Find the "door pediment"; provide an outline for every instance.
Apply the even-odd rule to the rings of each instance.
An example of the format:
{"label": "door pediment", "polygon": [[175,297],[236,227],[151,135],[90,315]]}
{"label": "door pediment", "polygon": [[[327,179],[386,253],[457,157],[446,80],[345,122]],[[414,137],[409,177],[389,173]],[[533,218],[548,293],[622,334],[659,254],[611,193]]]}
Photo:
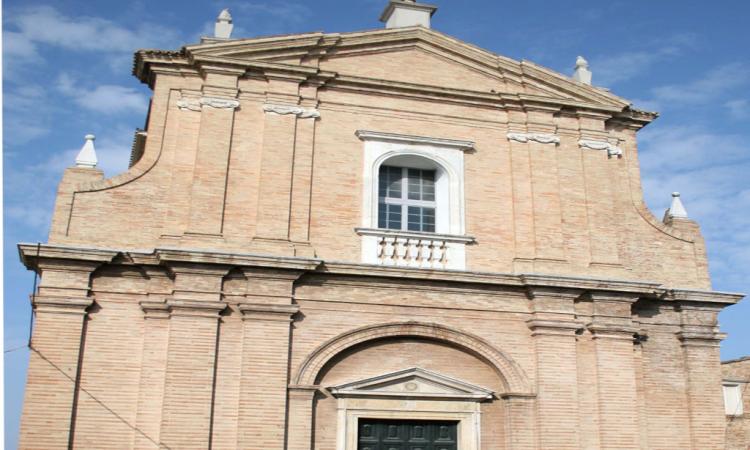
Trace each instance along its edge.
{"label": "door pediment", "polygon": [[494,394],[491,390],[420,368],[412,368],[365,379],[330,387],[328,389],[336,398],[355,397],[401,397],[423,399],[446,399],[479,401],[492,399]]}

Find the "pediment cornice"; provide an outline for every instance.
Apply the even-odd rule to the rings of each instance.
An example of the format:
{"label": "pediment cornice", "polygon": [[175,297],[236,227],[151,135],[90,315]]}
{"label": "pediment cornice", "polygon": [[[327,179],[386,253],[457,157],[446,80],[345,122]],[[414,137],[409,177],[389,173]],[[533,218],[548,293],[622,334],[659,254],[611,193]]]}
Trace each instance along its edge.
{"label": "pediment cornice", "polygon": [[492,390],[472,384],[434,372],[419,368],[411,368],[334,386],[328,388],[332,395],[337,398],[354,397],[404,397],[416,399],[447,399],[477,401],[492,399],[494,395]]}
{"label": "pediment cornice", "polygon": [[[163,70],[165,66],[179,66],[183,72],[191,67],[197,71],[205,64],[223,65],[265,76],[292,76],[304,80],[315,80],[333,88],[363,89],[368,90],[378,89],[401,94],[459,99],[469,101],[473,98],[501,107],[510,103],[525,107],[534,103],[551,107],[581,109],[604,112],[621,120],[631,119],[642,125],[656,118],[656,114],[633,110],[629,102],[602,89],[577,82],[567,77],[528,61],[517,61],[488,51],[433,30],[421,27],[382,29],[348,33],[325,33],[319,32],[223,41],[210,41],[185,47],[179,51],[165,52],[146,49],[137,53],[134,72],[142,81],[151,83],[151,70],[157,68]],[[520,87],[531,86],[541,94],[529,94],[452,89],[443,87],[365,78],[343,73],[323,71],[318,66],[320,60],[383,52],[399,52],[407,49],[418,49],[504,83]]]}

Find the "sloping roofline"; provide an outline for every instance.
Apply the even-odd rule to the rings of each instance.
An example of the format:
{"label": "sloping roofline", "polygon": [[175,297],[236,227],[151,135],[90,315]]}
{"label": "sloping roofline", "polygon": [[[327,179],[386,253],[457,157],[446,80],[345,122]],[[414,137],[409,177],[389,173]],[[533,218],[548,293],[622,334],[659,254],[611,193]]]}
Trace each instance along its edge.
{"label": "sloping roofline", "polygon": [[[323,71],[314,66],[275,62],[273,58],[288,58],[292,56],[326,58],[372,48],[402,48],[410,45],[438,49],[456,60],[468,61],[478,69],[509,82],[521,85],[525,83],[565,93],[562,98],[522,94],[516,95],[520,100],[582,107],[586,109],[603,110],[646,125],[657,117],[657,113],[642,111],[633,108],[631,102],[604,89],[578,82],[571,78],[526,60],[519,61],[494,53],[435,30],[419,26],[388,29],[378,29],[340,33],[313,32],[228,40],[204,39],[202,43],[188,45],[177,51],[149,50],[139,50],[135,55],[133,74],[144,82],[152,84],[152,67],[160,65],[182,66],[182,71],[189,70],[204,61],[208,61],[212,64],[222,63],[248,69],[255,69],[272,66],[273,70],[288,70],[304,73],[308,76],[352,81],[350,77]],[[490,97],[488,93],[472,91],[476,93]],[[495,97],[503,97],[502,93],[493,93]]]}

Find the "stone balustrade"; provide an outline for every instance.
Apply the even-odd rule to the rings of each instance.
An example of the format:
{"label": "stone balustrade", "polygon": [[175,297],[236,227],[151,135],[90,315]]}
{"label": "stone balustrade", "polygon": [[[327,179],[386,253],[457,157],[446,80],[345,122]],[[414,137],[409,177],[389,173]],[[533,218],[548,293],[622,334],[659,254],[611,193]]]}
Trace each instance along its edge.
{"label": "stone balustrade", "polygon": [[360,228],[355,231],[362,236],[362,262],[375,265],[436,269],[466,270],[465,245],[473,241],[472,237],[439,234],[377,229],[368,229]]}

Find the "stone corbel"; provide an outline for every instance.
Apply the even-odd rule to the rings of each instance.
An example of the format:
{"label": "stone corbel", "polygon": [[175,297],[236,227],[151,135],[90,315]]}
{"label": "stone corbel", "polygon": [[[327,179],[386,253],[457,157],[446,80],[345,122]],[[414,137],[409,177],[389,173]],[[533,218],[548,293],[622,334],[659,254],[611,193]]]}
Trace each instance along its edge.
{"label": "stone corbel", "polygon": [[585,148],[602,151],[606,150],[608,157],[622,157],[623,153],[621,148],[606,141],[600,141],[584,139],[579,140],[579,145],[581,148]]}
{"label": "stone corbel", "polygon": [[560,144],[560,137],[554,134],[542,133],[524,133],[510,132],[506,135],[509,140],[523,143],[532,142],[530,141],[538,142],[544,144],[551,144],[553,143],[557,145]]}
{"label": "stone corbel", "polygon": [[320,114],[319,110],[314,108],[304,108],[300,106],[276,104],[267,103],[263,105],[263,110],[268,113],[272,113],[282,115],[294,114],[300,118],[319,118]]}
{"label": "stone corbel", "polygon": [[206,106],[218,109],[235,109],[240,106],[240,102],[235,99],[231,99],[215,97],[201,97],[199,98],[183,98],[177,101],[177,105],[180,110],[201,111],[204,105]]}

